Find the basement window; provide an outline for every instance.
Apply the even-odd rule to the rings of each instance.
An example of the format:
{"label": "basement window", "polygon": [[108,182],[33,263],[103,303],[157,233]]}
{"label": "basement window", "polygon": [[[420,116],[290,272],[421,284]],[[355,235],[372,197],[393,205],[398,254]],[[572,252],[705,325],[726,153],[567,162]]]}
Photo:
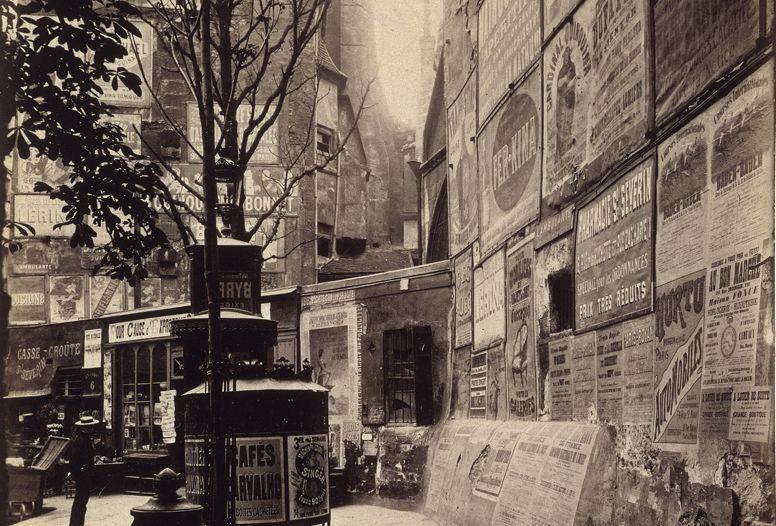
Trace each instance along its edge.
{"label": "basement window", "polygon": [[550,332],[554,333],[573,328],[574,308],[574,296],[573,277],[570,269],[563,269],[548,275],[548,284],[550,300]]}
{"label": "basement window", "polygon": [[430,327],[423,326],[384,331],[383,335],[385,370],[386,422],[392,424],[433,425],[433,413],[431,357],[433,342]]}

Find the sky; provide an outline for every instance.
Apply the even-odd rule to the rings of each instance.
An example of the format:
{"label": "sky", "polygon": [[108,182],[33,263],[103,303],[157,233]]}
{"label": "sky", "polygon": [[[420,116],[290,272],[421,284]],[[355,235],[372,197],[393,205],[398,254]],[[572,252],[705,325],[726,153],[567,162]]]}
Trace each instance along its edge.
{"label": "sky", "polygon": [[[419,95],[420,63],[419,39],[422,34],[423,16],[422,4],[424,0],[371,0],[375,16],[375,39],[378,62],[378,76],[387,100],[389,110],[400,123],[417,126],[417,99]],[[441,21],[441,0],[428,0],[430,4],[430,30],[435,43]]]}

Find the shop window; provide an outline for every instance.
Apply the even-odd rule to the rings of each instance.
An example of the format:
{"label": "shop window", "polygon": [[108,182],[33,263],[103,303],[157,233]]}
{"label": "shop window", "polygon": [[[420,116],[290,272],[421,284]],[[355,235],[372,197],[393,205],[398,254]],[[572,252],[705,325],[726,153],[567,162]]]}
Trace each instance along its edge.
{"label": "shop window", "polygon": [[163,447],[161,424],[158,413],[160,409],[160,392],[168,388],[169,374],[169,348],[164,344],[122,348],[122,363],[123,437],[124,451],[151,450]]}
{"label": "shop window", "polygon": [[572,272],[568,269],[563,269],[548,275],[548,283],[550,299],[550,332],[553,333],[562,331],[573,328],[574,308],[574,290]]}
{"label": "shop window", "polygon": [[386,409],[387,423],[429,425],[433,424],[431,357],[432,340],[430,327],[409,327],[404,329],[384,331],[383,336],[384,344]]}

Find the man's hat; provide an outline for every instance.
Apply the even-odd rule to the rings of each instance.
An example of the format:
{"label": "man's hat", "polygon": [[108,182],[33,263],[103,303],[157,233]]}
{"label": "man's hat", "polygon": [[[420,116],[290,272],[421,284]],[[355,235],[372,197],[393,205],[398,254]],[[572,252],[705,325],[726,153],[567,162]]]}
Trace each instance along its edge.
{"label": "man's hat", "polygon": [[75,426],[82,427],[89,427],[98,425],[101,422],[90,415],[85,415],[80,417],[79,421],[75,422]]}

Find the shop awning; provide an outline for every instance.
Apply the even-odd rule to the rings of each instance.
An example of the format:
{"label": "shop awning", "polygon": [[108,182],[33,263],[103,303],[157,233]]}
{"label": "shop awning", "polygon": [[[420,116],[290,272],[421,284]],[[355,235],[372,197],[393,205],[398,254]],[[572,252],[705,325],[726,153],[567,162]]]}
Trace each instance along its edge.
{"label": "shop awning", "polygon": [[47,396],[51,394],[51,387],[43,387],[45,388],[26,390],[14,390],[9,392],[5,397],[5,399],[20,398],[34,397],[43,396]]}

